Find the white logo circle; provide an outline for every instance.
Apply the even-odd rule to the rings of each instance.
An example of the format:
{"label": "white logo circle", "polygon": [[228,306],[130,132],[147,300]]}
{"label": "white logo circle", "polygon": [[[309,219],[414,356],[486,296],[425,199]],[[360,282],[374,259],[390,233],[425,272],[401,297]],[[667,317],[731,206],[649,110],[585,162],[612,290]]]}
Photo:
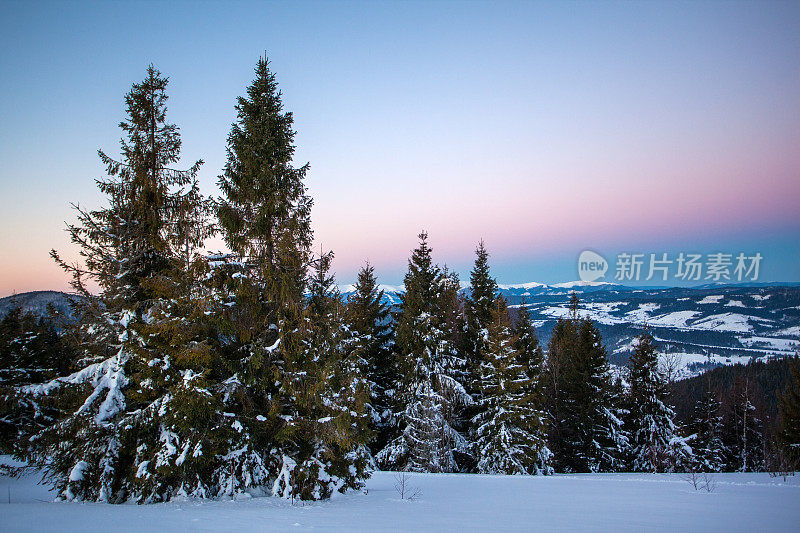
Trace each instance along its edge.
{"label": "white logo circle", "polygon": [[578,272],[580,280],[586,282],[592,282],[603,277],[608,269],[608,264],[604,257],[593,251],[589,250],[585,250],[579,255],[578,262]]}

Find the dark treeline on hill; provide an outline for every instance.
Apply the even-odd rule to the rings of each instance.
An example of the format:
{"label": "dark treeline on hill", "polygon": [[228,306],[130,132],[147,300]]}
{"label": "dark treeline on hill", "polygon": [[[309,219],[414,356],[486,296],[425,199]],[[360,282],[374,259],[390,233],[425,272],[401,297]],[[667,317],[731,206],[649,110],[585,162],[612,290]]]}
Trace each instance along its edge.
{"label": "dark treeline on hill", "polygon": [[752,390],[755,397],[754,404],[757,410],[756,414],[769,426],[773,426],[778,420],[780,395],[791,382],[791,359],[754,360],[745,365],[737,364],[718,367],[688,379],[676,381],[669,384],[677,415],[680,420],[689,420],[694,405],[710,390],[716,393],[724,403],[729,403],[737,388],[742,387],[744,383]]}
{"label": "dark treeline on hill", "polygon": [[[741,387],[724,383],[703,395],[670,387],[652,336],[645,328],[624,367],[611,367],[597,324],[581,315],[581,303],[573,292],[569,315],[557,321],[544,347],[524,306],[513,317],[491,274],[488,250],[480,241],[466,296],[455,273],[436,264],[425,231],[410,256],[400,304],[391,310],[385,304],[372,266],[363,266],[352,296],[344,301],[331,274],[332,252],[312,254],[311,200],[303,183],[310,165],[294,166],[293,114],[284,110],[274,73],[265,57],[257,62],[254,80],[235,104],[237,115],[227,140],[227,161],[218,179],[222,197],[211,199],[201,195],[196,177],[202,161],[177,171],[181,145],[179,128],[166,119],[167,81],[152,65],[126,96],[120,159],[98,152],[107,176],[96,182],[107,203],[93,212],[79,208],[68,231],[84,262],[67,264],[55,250],[52,258],[73,278],[73,318],[57,326],[14,309],[0,322],[0,431],[3,450],[40,467],[63,499],[116,503],[165,501],[175,497],[217,498],[245,492],[308,500],[329,498],[335,491],[360,490],[372,467],[406,471],[544,475],[556,472],[652,472],[787,469],[797,466],[800,425],[800,371],[795,367],[774,417],[775,402],[762,400],[781,386],[755,374]],[[202,250],[205,238],[220,235],[231,252],[211,255]],[[101,288],[92,295],[88,282]]]}
{"label": "dark treeline on hill", "polygon": [[75,357],[74,344],[67,331],[59,335],[58,325],[64,328],[57,311],[45,317],[39,317],[19,306],[9,308],[0,322],[0,451],[11,452],[18,448],[24,437],[53,423],[59,412],[50,409],[46,402],[34,402],[27,395],[18,393],[19,386],[46,381],[69,372]]}
{"label": "dark treeline on hill", "polygon": [[800,380],[800,361],[795,358],[750,362],[746,365],[738,364],[715,368],[692,378],[674,382],[670,386],[678,421],[701,436],[700,442],[704,434],[702,424],[698,425],[698,419],[709,423],[708,411],[703,415],[701,406],[713,405],[713,411],[718,450],[718,461],[732,471],[749,468],[747,462],[763,464],[763,468],[775,470],[790,470],[798,467],[798,410],[800,406],[797,397]]}
{"label": "dark treeline on hill", "polygon": [[28,312],[40,316],[49,316],[57,320],[66,320],[72,317],[72,303],[73,297],[65,293],[57,291],[33,291],[28,293],[16,294],[0,299],[0,318],[5,317],[12,309],[21,308],[24,312]]}
{"label": "dark treeline on hill", "polygon": [[695,445],[707,445],[712,435],[716,442],[716,460],[729,470],[755,469],[754,464],[773,470],[789,470],[798,466],[798,386],[800,382],[800,360],[796,358],[752,361],[746,365],[738,364],[715,368],[692,378],[671,383],[670,388],[678,420],[697,435]]}

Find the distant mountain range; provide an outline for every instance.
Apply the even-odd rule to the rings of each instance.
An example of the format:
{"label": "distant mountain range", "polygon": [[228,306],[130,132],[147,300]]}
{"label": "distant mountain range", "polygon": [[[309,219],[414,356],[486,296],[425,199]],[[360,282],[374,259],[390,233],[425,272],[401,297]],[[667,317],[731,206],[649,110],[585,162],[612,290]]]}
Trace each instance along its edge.
{"label": "distant mountain range", "polygon": [[[568,314],[568,301],[573,290],[579,295],[581,302],[580,314],[591,318],[598,324],[612,363],[624,365],[631,349],[631,344],[646,324],[650,328],[661,349],[676,367],[679,377],[690,377],[715,366],[790,355],[797,353],[800,334],[800,284],[793,283],[731,284],[716,284],[690,288],[636,288],[604,282],[570,282],[549,285],[532,282],[521,284],[499,284],[500,291],[513,311],[523,305],[527,307],[536,325],[541,342],[546,346],[555,320]],[[49,304],[65,314],[70,312],[69,295],[56,291],[36,291],[0,299],[0,318],[15,304],[37,314],[45,314]],[[385,302],[393,306],[399,305],[404,286],[381,285]],[[341,285],[339,290],[346,299],[354,290],[352,285]]]}
{"label": "distant mountain range", "polygon": [[[596,322],[602,334],[612,363],[626,364],[633,341],[645,325],[650,328],[660,347],[675,368],[678,377],[689,377],[709,368],[757,359],[788,356],[797,352],[800,333],[800,283],[712,284],[689,288],[638,288],[603,282],[569,282],[550,285],[531,282],[522,284],[499,284],[500,291],[514,311],[522,305],[527,307],[536,325],[541,342],[547,345],[555,320],[568,314],[568,301],[573,291],[581,298],[581,316],[588,316]],[[397,305],[403,286],[382,286],[386,303]],[[352,286],[343,286],[339,288],[347,298],[352,292]]]}
{"label": "distant mountain range", "polygon": [[[531,282],[519,284],[498,284],[502,294],[507,300],[510,296],[533,295],[537,296],[546,295],[569,295],[573,292],[581,293],[609,290],[629,291],[634,289],[626,286],[605,282],[592,282],[575,281],[548,285],[536,282]],[[384,292],[384,301],[392,306],[400,303],[400,296],[404,291],[404,285],[382,285],[377,287]],[[355,291],[354,284],[339,285],[340,293],[347,299]],[[462,290],[468,293],[470,287],[468,282],[461,282]]]}

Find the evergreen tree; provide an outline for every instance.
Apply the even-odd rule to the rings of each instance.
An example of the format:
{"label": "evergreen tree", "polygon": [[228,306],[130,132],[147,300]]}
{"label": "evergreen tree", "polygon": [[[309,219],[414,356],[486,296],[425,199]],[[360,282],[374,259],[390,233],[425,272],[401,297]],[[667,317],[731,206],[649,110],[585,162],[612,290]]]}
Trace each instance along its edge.
{"label": "evergreen tree", "polygon": [[224,196],[217,201],[216,212],[224,240],[245,271],[230,273],[237,278],[231,285],[237,313],[232,317],[242,351],[271,346],[280,339],[280,349],[272,355],[275,362],[298,356],[302,343],[299,335],[303,312],[307,270],[311,262],[311,246],[313,238],[310,219],[312,200],[307,194],[303,180],[309,169],[308,163],[296,169],[291,165],[295,149],[292,113],[284,110],[275,75],[269,68],[269,60],[260,58],[255,69],[256,78],[247,89],[247,96],[239,97],[236,106],[237,118],[228,137],[227,162],[218,184]]}
{"label": "evergreen tree", "polygon": [[[489,254],[482,239],[475,251],[474,267],[470,273],[470,288],[463,305],[463,332],[460,345],[465,358],[465,372],[462,381],[474,401],[462,414],[464,420],[461,428],[473,443],[477,438],[478,424],[482,423],[478,417],[483,408],[481,397],[482,392],[481,375],[489,329],[496,315],[495,304],[499,293],[497,283],[491,275],[488,259]],[[469,464],[470,471],[478,465]]]}
{"label": "evergreen tree", "polygon": [[512,335],[506,304],[502,298],[497,298],[492,320],[482,349],[479,387],[481,400],[480,411],[475,418],[476,447],[479,460],[477,466],[478,472],[484,473],[521,474],[547,474],[552,472],[550,451],[545,442],[543,413],[537,409],[536,387],[535,378],[529,374],[528,357],[514,347],[519,340]]}
{"label": "evergreen tree", "polygon": [[548,433],[548,447],[553,452],[556,471],[564,471],[562,458],[568,457],[568,453],[565,449],[565,421],[568,415],[564,386],[565,372],[572,353],[576,350],[577,338],[577,329],[575,320],[559,318],[554,325],[548,344],[545,368],[542,377],[542,388],[544,392],[545,409],[548,419],[547,427]]}
{"label": "evergreen tree", "polygon": [[733,427],[735,439],[735,452],[732,465],[735,470],[743,472],[756,471],[763,471],[764,464],[764,451],[763,428],[757,409],[753,402],[756,395],[748,378],[738,379],[734,387],[734,400],[732,412],[733,418]]}
{"label": "evergreen tree", "polygon": [[442,270],[440,280],[441,284],[437,304],[440,324],[452,356],[452,360],[455,364],[454,370],[461,373],[463,379],[467,379],[468,366],[463,351],[465,333],[467,328],[464,314],[465,300],[461,294],[461,286],[458,274],[451,270],[445,265]]}
{"label": "evergreen tree", "polygon": [[542,375],[546,410],[548,414],[548,444],[553,453],[556,470],[569,472],[612,471],[622,469],[629,444],[629,436],[622,423],[623,411],[618,387],[614,384],[600,334],[592,320],[579,318],[580,301],[574,291],[570,296],[568,318],[558,318],[549,341],[546,364]]}
{"label": "evergreen tree", "polygon": [[489,254],[485,247],[483,240],[481,240],[475,252],[476,256],[473,268],[470,274],[470,293],[465,303],[465,309],[467,321],[467,333],[468,339],[466,344],[470,365],[477,370],[481,365],[480,356],[483,343],[486,339],[486,334],[493,319],[495,301],[499,294],[497,283],[491,275],[488,260]]}
{"label": "evergreen tree", "polygon": [[498,287],[496,281],[491,275],[488,260],[489,254],[485,247],[484,241],[481,240],[476,251],[476,259],[470,275],[470,286],[471,290],[467,308],[468,316],[477,323],[488,327],[492,323],[495,316],[495,305],[498,294]]}
{"label": "evergreen tree", "polygon": [[348,349],[349,334],[345,325],[344,306],[330,271],[333,254],[329,252],[315,260],[308,285],[309,291],[303,339],[304,348],[301,358],[286,366],[282,386],[284,397],[291,400],[284,405],[282,416],[288,426],[279,439],[284,465],[272,490],[285,497],[298,497],[305,500],[327,498],[336,490],[357,489],[362,488],[370,458],[365,445],[369,438],[368,417],[365,406],[369,396],[369,388],[360,359]]}
{"label": "evergreen tree", "polygon": [[463,386],[454,376],[458,373],[459,361],[454,357],[455,349],[450,341],[441,307],[445,279],[440,268],[433,263],[431,250],[427,243],[427,233],[419,234],[420,246],[413,252],[405,279],[405,290],[396,324],[396,341],[398,365],[403,376],[400,397],[404,409],[400,416],[402,435],[390,443],[376,458],[383,468],[398,468],[412,471],[451,472],[459,470],[455,452],[467,450],[467,441],[453,426],[452,414],[456,411],[454,403],[468,404],[472,401]]}
{"label": "evergreen tree", "polygon": [[128,119],[118,124],[127,137],[121,140],[122,159],[118,161],[98,150],[101,161],[106,167],[108,178],[97,181],[98,189],[108,197],[109,206],[90,212],[77,207],[78,224],[67,226],[72,242],[78,245],[85,260],[85,268],[62,261],[56,251],[50,252],[57,263],[73,276],[73,288],[84,297],[92,298],[84,283],[88,276],[102,289],[102,306],[109,311],[133,310],[138,318],[148,305],[134,305],[152,299],[152,288],[147,286],[147,280],[171,267],[171,246],[175,244],[172,224],[181,218],[183,205],[187,192],[184,187],[196,184],[196,174],[203,161],[198,161],[187,171],[177,171],[168,167],[179,160],[181,142],[177,125],[166,123],[167,80],[150,64],[145,80],[134,86],[125,97]]}
{"label": "evergreen tree", "polygon": [[514,347],[518,354],[520,363],[523,367],[528,380],[526,384],[526,392],[529,398],[530,408],[541,414],[542,424],[540,430],[547,438],[548,433],[547,420],[547,405],[544,397],[546,380],[545,371],[545,357],[524,299],[518,309],[516,317],[513,323],[511,331],[514,337]]}
{"label": "evergreen tree", "polygon": [[[482,239],[475,251],[476,256],[473,268],[470,274],[470,287],[469,294],[465,299],[464,305],[465,325],[462,343],[463,351],[467,360],[468,375],[465,383],[470,393],[477,399],[480,392],[479,376],[482,362],[481,358],[488,333],[488,329],[492,322],[494,315],[494,307],[496,299],[499,295],[498,287],[495,279],[491,276],[490,267],[488,262],[489,254]],[[477,413],[476,409],[480,409],[477,402],[469,415],[472,419]]]}
{"label": "evergreen tree", "polygon": [[518,307],[516,318],[512,327],[512,333],[515,337],[514,348],[519,352],[528,375],[533,381],[540,392],[536,395],[537,401],[541,401],[541,389],[543,385],[544,359],[544,354],[539,342],[534,325],[531,319],[530,314],[523,298],[522,304]]}
{"label": "evergreen tree", "polygon": [[[343,374],[353,361],[343,355],[343,318],[339,299],[330,295],[330,255],[323,255],[312,266],[310,213],[312,202],[303,183],[309,164],[296,168],[291,165],[295,149],[292,113],[284,111],[280,92],[266,57],[257,62],[255,80],[236,104],[237,118],[228,137],[227,162],[218,182],[224,196],[217,203],[217,214],[223,237],[234,255],[221,278],[231,305],[226,324],[233,333],[229,349],[245,367],[239,378],[238,393],[247,398],[247,407],[257,407],[262,421],[257,451],[266,467],[273,493],[288,498],[316,499],[328,497],[332,491],[360,487],[365,476],[363,451],[364,392],[363,377],[358,373]],[[326,395],[343,386],[352,378],[352,393],[334,400]],[[315,265],[315,275],[308,281],[307,270]],[[310,292],[308,304],[303,294]]]}
{"label": "evergreen tree", "polygon": [[383,300],[383,291],[379,290],[373,267],[367,263],[359,272],[354,291],[347,304],[347,324],[352,336],[351,349],[353,356],[359,360],[370,386],[370,399],[368,409],[371,415],[370,429],[374,432],[369,445],[374,455],[385,447],[388,442],[396,437],[397,420],[395,416],[397,385],[399,378],[393,356],[393,336],[388,305]]}
{"label": "evergreen tree", "polygon": [[402,384],[400,392],[405,406],[413,396],[413,390],[419,377],[417,373],[428,367],[421,367],[426,349],[435,351],[436,347],[429,345],[431,332],[434,326],[434,316],[441,286],[441,269],[432,261],[432,251],[427,242],[427,233],[423,232],[419,235],[420,242],[419,247],[413,251],[408,263],[408,270],[404,278],[404,292],[401,296],[401,306],[396,316],[395,337],[398,366],[401,372]]}
{"label": "evergreen tree", "polygon": [[571,319],[576,320],[578,319],[578,314],[580,307],[580,300],[575,291],[572,290],[569,303],[569,315]]}
{"label": "evergreen tree", "polygon": [[790,362],[791,381],[784,392],[780,395],[778,439],[789,465],[796,469],[800,467],[800,359],[796,357]]}
{"label": "evergreen tree", "polygon": [[652,336],[646,329],[638,339],[638,343],[629,360],[630,398],[630,421],[632,466],[635,471],[656,472],[669,472],[686,465],[691,457],[691,449],[678,434],[674,419],[674,413],[667,403],[666,379],[658,367],[658,357]]}
{"label": "evergreen tree", "polygon": [[622,467],[621,460],[629,440],[622,427],[621,413],[611,385],[611,377],[606,354],[599,331],[590,319],[586,318],[576,323],[577,337],[571,344],[573,348],[565,364],[561,390],[563,405],[562,410],[560,451],[563,455],[559,459],[560,467],[567,471],[582,472],[614,471]]}
{"label": "evergreen tree", "polygon": [[696,404],[693,420],[694,437],[691,443],[694,456],[694,468],[704,472],[721,472],[725,467],[728,451],[723,441],[723,419],[721,411],[721,404],[714,393],[709,389],[703,399]]}
{"label": "evergreen tree", "polygon": [[[441,287],[437,303],[438,322],[443,341],[439,345],[442,360],[446,362],[446,373],[441,374],[438,378],[442,384],[442,393],[445,397],[445,420],[456,432],[466,438],[470,431],[474,405],[473,398],[467,393],[468,385],[474,381],[471,374],[472,370],[463,349],[466,330],[466,319],[464,313],[465,304],[461,292],[459,276],[445,265],[442,270]],[[469,448],[460,447],[451,451],[460,471],[473,471],[476,461]]]}
{"label": "evergreen tree", "polygon": [[[295,149],[292,113],[283,110],[282,96],[274,73],[270,71],[268,59],[262,58],[257,63],[255,80],[247,89],[247,97],[239,97],[236,105],[237,121],[233,124],[228,138],[227,159],[223,174],[219,177],[219,186],[225,196],[218,201],[217,212],[225,240],[231,250],[238,255],[251,258],[258,269],[263,282],[269,283],[272,276],[277,277],[275,291],[286,290],[296,299],[298,290],[303,288],[304,269],[308,264],[313,235],[310,226],[310,211],[313,203],[307,192],[303,181],[309,169],[309,164],[294,169],[292,162]],[[287,279],[280,275],[293,268],[294,277]]]}
{"label": "evergreen tree", "polygon": [[[167,80],[151,65],[143,82],[134,85],[125,98],[129,118],[119,124],[125,135],[121,142],[122,158],[119,162],[99,152],[109,177],[96,183],[108,199],[108,206],[90,212],[77,208],[78,223],[67,227],[73,242],[78,244],[86,266],[65,263],[54,250],[51,256],[73,276],[73,288],[84,296],[76,338],[81,339],[82,361],[91,364],[70,376],[24,390],[35,402],[58,398],[67,417],[35,438],[33,458],[43,465],[62,498],[112,502],[164,500],[193,486],[203,491],[215,471],[199,450],[208,451],[199,438],[200,426],[212,423],[209,405],[214,403],[204,383],[206,368],[212,358],[202,323],[194,320],[202,314],[203,301],[192,296],[193,253],[208,230],[190,227],[200,223],[205,204],[197,191],[198,160],[187,172],[169,168],[178,161],[181,144],[177,126],[166,122]],[[102,292],[96,297],[87,291],[87,277],[98,284]],[[188,461],[190,448],[196,450]]]}

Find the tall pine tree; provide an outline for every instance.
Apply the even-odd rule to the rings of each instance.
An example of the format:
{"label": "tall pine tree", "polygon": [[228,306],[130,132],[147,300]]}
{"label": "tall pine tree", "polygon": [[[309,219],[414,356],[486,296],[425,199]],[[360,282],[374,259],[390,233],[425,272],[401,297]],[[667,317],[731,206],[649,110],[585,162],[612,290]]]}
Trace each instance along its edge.
{"label": "tall pine tree", "polygon": [[725,466],[728,451],[723,441],[723,427],[721,405],[714,392],[709,388],[704,396],[696,405],[693,420],[694,438],[690,441],[693,452],[695,469],[704,472],[721,472]]}
{"label": "tall pine tree", "polygon": [[[216,485],[220,475],[211,456],[199,452],[224,446],[220,438],[225,429],[204,441],[202,427],[213,422],[212,400],[205,381],[215,356],[207,335],[203,300],[190,293],[197,267],[196,251],[208,229],[203,214],[207,204],[196,190],[200,160],[185,172],[170,168],[179,158],[181,144],[177,126],[166,121],[167,81],[151,64],[143,81],[135,84],[125,98],[128,118],[119,124],[125,135],[121,141],[122,157],[119,162],[100,152],[108,177],[96,183],[109,202],[94,212],[78,208],[78,223],[67,227],[73,242],[79,246],[85,265],[68,264],[53,250],[53,258],[73,276],[73,288],[84,297],[78,326],[83,361],[90,365],[71,375],[24,391],[36,400],[57,396],[71,409],[70,415],[34,439],[36,459],[45,464],[47,473],[64,499],[84,499],[110,502],[163,500],[183,491],[203,490]],[[97,284],[101,291],[97,297],[88,291],[87,279]],[[191,447],[196,452],[187,459]]]}
{"label": "tall pine tree", "polygon": [[630,423],[632,466],[635,471],[656,472],[670,472],[687,465],[691,457],[691,449],[678,434],[674,412],[667,402],[666,378],[658,367],[658,356],[652,335],[646,329],[638,338],[638,342],[629,360],[630,398]]}
{"label": "tall pine tree", "polygon": [[495,301],[495,310],[482,349],[481,358],[482,362],[479,370],[480,412],[475,418],[475,446],[478,459],[477,470],[482,473],[521,474],[547,474],[552,472],[550,451],[545,442],[543,412],[538,410],[536,378],[531,376],[526,355],[515,347],[517,339],[513,335],[505,301],[498,297]]}
{"label": "tall pine tree", "polygon": [[419,234],[420,245],[412,254],[405,279],[405,290],[396,323],[396,344],[398,364],[403,376],[400,394],[401,404],[404,408],[400,416],[402,434],[377,455],[378,464],[385,468],[397,468],[413,471],[452,472],[460,469],[456,453],[468,450],[467,441],[454,427],[455,403],[469,404],[472,400],[456,377],[460,364],[455,355],[456,351],[449,337],[441,307],[443,293],[448,279],[432,259],[432,251],[427,242],[427,233]]}
{"label": "tall pine tree", "polygon": [[599,331],[591,320],[587,318],[576,320],[575,329],[577,336],[570,344],[572,350],[568,354],[564,368],[560,394],[563,402],[561,409],[560,453],[559,464],[566,471],[581,472],[614,471],[621,467],[621,459],[628,442],[628,438],[622,427],[621,414],[611,384],[611,377],[606,354]]}
{"label": "tall pine tree", "polygon": [[526,369],[527,374],[535,381],[539,390],[537,397],[541,402],[541,389],[543,385],[543,381],[542,374],[544,370],[544,353],[540,344],[537,333],[524,299],[517,310],[517,314],[512,326],[512,332],[515,337],[514,347],[519,352]]}
{"label": "tall pine tree", "polygon": [[[303,181],[310,166],[293,167],[294,146],[293,113],[284,111],[280,90],[266,57],[258,60],[255,79],[236,103],[237,118],[228,137],[227,162],[218,183],[223,193],[217,204],[217,214],[224,239],[235,256],[224,261],[232,267],[225,282],[232,310],[227,316],[235,358],[244,365],[238,392],[254,399],[249,404],[259,406],[263,429],[260,440],[274,493],[289,498],[311,499],[328,497],[332,491],[358,487],[364,477],[362,412],[363,408],[362,387],[354,383],[354,396],[343,400],[334,414],[321,392],[334,383],[342,387],[344,377],[337,374],[350,363],[340,355],[342,313],[328,310],[342,306],[327,293],[331,280],[327,277],[331,258],[326,255],[316,260],[316,275],[308,285],[307,272],[312,265],[310,213],[312,203]],[[312,292],[308,305],[304,296],[308,288]],[[341,465],[340,456],[354,468]]]}
{"label": "tall pine tree", "polygon": [[561,471],[560,459],[563,455],[562,451],[563,435],[563,422],[567,416],[563,391],[563,376],[568,358],[577,337],[574,321],[559,317],[553,327],[546,352],[546,362],[542,378],[542,386],[545,402],[545,411],[547,415],[548,446],[554,454],[555,465],[556,471]]}
{"label": "tall pine tree", "polygon": [[352,337],[350,349],[363,368],[370,386],[370,399],[368,409],[371,416],[370,428],[374,432],[370,442],[371,453],[376,454],[385,447],[388,442],[396,437],[397,420],[395,416],[398,375],[393,355],[393,340],[391,319],[388,306],[383,300],[384,291],[380,290],[372,266],[367,264],[359,271],[353,294],[347,303],[347,323]]}
{"label": "tall pine tree", "polygon": [[491,275],[490,268],[488,261],[489,254],[482,239],[475,251],[475,259],[473,268],[470,273],[470,287],[469,294],[465,299],[464,312],[466,319],[466,325],[463,343],[463,347],[472,378],[467,384],[472,395],[479,394],[479,387],[477,383],[478,375],[481,364],[481,356],[483,345],[487,340],[488,329],[494,317],[494,311],[495,301],[499,294],[497,283]]}
{"label": "tall pine tree", "polygon": [[748,377],[740,377],[736,381],[733,388],[732,407],[733,436],[735,440],[735,452],[732,462],[733,468],[741,472],[756,471],[763,471],[764,464],[764,441],[763,428],[758,409],[754,403],[755,397],[762,396],[755,393],[755,384],[751,383]]}

